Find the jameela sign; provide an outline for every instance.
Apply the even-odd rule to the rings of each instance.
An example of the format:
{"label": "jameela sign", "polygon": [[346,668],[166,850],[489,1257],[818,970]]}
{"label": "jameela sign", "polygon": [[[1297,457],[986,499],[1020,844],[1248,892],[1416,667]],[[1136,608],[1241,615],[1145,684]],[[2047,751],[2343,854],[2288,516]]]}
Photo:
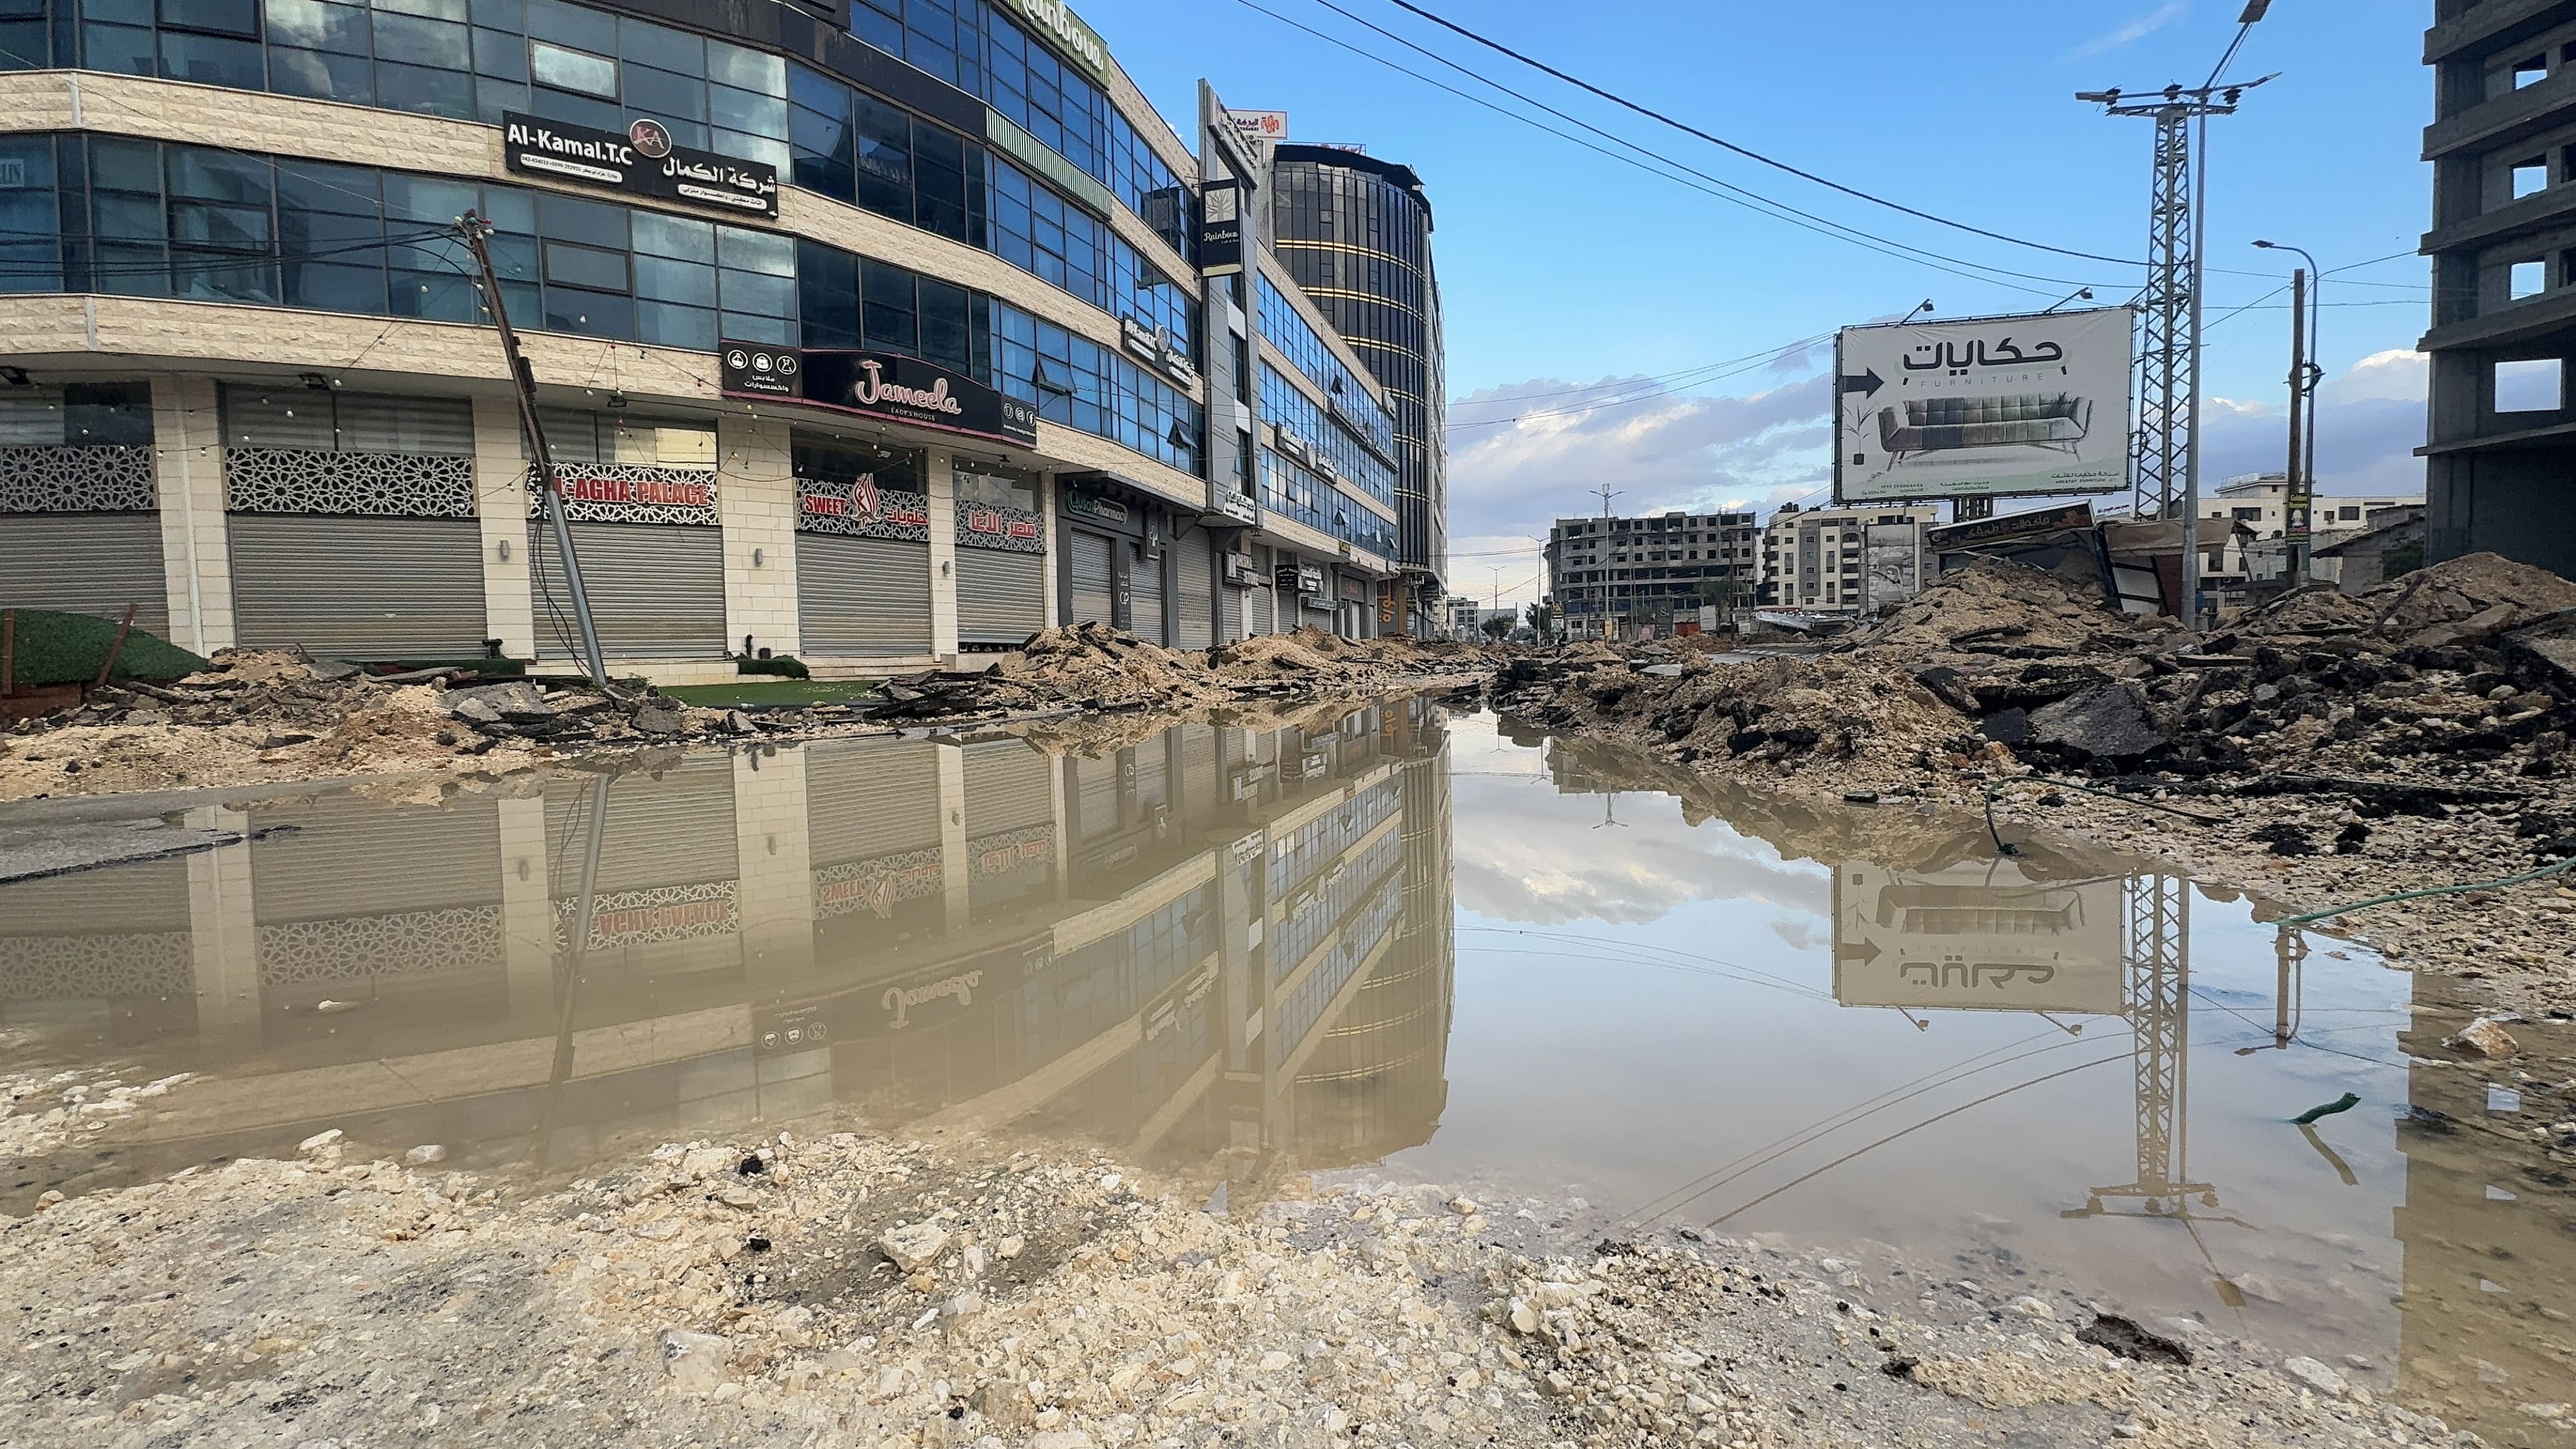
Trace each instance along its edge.
{"label": "jameela sign", "polygon": [[909,356],[857,350],[784,348],[772,345],[726,342],[720,346],[721,387],[726,394],[757,398],[790,398],[843,411],[884,418],[942,431],[1035,446],[1037,409],[971,378]]}
{"label": "jameela sign", "polygon": [[638,120],[623,134],[507,112],[504,118],[505,163],[508,169],[600,185],[633,194],[776,218],[778,214],[776,167],[674,145],[667,127],[650,119]]}

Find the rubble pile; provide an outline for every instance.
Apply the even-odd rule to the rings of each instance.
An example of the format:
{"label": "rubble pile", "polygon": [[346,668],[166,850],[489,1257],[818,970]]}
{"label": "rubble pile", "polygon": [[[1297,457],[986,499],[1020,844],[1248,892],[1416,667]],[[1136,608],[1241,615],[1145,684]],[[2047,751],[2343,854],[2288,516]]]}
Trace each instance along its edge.
{"label": "rubble pile", "polygon": [[460,768],[495,773],[528,767],[552,755],[599,746],[678,742],[691,736],[750,733],[755,726],[741,713],[690,708],[633,681],[612,697],[594,689],[518,679],[441,688],[465,675],[462,670],[433,670],[414,675],[371,676],[349,665],[312,662],[286,651],[236,650],[217,653],[210,668],[162,686],[138,681],[94,690],[78,708],[21,722],[0,740],[0,798],[101,793],[132,789]]}
{"label": "rubble pile", "polygon": [[2093,1443],[2125,1437],[2149,1446],[2443,1442],[2450,1426],[2375,1399],[2367,1385],[2184,1319],[2101,1319],[2069,1289],[2021,1269],[1993,1290],[1871,1244],[1846,1256],[1667,1228],[1604,1240],[1539,1229],[1540,1199],[1481,1204],[1435,1184],[1343,1183],[1230,1212],[1089,1153],[969,1142],[939,1149],[845,1133],[677,1143],[549,1192],[440,1167],[438,1148],[358,1144],[332,1129],[306,1139],[296,1160],[234,1159],[154,1183],[48,1201],[0,1228],[0,1285],[20,1308],[14,1373],[0,1391],[27,1441],[53,1444],[510,1442],[905,1446],[1480,1445]]}

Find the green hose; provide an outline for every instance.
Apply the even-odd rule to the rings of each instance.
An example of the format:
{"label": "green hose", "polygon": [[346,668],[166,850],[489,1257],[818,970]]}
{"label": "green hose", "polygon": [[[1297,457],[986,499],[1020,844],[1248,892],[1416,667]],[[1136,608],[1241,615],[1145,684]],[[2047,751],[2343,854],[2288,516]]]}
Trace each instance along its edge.
{"label": "green hose", "polygon": [[2501,879],[2421,889],[2381,896],[2320,911],[2289,917],[2274,924],[2286,927],[2301,926],[2374,906],[2421,898],[2453,894],[2483,889],[2500,889],[2537,881],[2567,871],[2576,865],[2576,856],[2535,871]]}

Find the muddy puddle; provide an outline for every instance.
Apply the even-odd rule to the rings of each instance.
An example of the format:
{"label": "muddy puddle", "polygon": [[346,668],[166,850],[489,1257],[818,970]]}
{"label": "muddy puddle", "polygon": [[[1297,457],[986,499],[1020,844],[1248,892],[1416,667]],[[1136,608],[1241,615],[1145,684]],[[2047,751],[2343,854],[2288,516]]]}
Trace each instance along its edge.
{"label": "muddy puddle", "polygon": [[2576,1400],[2576,1209],[2567,1172],[2571,1028],[2517,1022],[2523,1057],[2465,1062],[2438,1044],[2475,1012],[2461,984],[2389,970],[2363,948],[2271,927],[2259,902],[2009,831],[2000,855],[1981,824],[1893,804],[1807,809],[1407,701],[1311,730],[1184,725],[1090,758],[1050,756],[1017,739],[858,741],[671,757],[612,777],[571,772],[410,800],[352,788],[189,812],[181,824],[254,833],[247,844],[0,887],[0,1070],[86,1070],[91,1092],[194,1073],[163,1093],[98,1112],[0,1177],[0,1209],[242,1155],[279,1155],[333,1126],[371,1152],[438,1144],[450,1166],[561,1179],[663,1141],[778,1129],[1030,1133],[1102,1146],[1231,1200],[1300,1192],[1313,1175],[1439,1180],[1550,1224],[1892,1245],[1982,1292],[2061,1282],[2138,1319],[2189,1318],[2323,1361],[2504,1443],[2565,1443],[2568,1422],[2523,1407]]}

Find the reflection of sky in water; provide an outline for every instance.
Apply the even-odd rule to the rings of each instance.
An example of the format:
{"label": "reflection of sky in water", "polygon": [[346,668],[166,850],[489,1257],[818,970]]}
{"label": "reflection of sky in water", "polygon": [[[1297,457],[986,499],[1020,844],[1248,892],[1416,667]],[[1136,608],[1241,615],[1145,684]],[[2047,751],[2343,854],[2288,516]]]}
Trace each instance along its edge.
{"label": "reflection of sky in water", "polygon": [[[2272,1041],[2276,935],[2242,903],[2191,900],[2192,993],[2184,1143],[2188,1178],[2215,1186],[2217,1206],[2192,1199],[2198,1223],[2059,1216],[2138,1176],[2131,1026],[2118,1015],[1845,1007],[1834,1000],[1833,863],[1799,858],[1800,842],[1751,839],[1717,822],[1689,828],[1669,795],[1623,793],[1614,828],[1602,828],[1605,799],[1512,780],[1530,753],[1465,720],[1453,728],[1458,876],[1458,1002],[1448,1054],[1449,1100],[1437,1138],[1399,1160],[1402,1168],[1506,1191],[1569,1191],[1616,1215],[1658,1209],[1673,1223],[1898,1243],[1997,1290],[2023,1265],[2050,1268],[2134,1311],[2236,1321],[2213,1277],[2223,1274],[2246,1296],[2245,1325],[2302,1339],[2324,1323],[2342,1351],[2394,1351],[2398,1257],[2389,1217],[2405,1193],[2392,1119],[2404,1109],[2408,1082],[2395,1043],[2409,982],[2358,951],[2348,963],[2326,957],[2324,940],[2307,962],[2300,1047],[2235,1054]],[[2350,1187],[2285,1119],[2350,1090],[2364,1102],[2318,1129],[2359,1181]],[[2103,1208],[2135,1215],[2140,1203],[2112,1194]]]}

